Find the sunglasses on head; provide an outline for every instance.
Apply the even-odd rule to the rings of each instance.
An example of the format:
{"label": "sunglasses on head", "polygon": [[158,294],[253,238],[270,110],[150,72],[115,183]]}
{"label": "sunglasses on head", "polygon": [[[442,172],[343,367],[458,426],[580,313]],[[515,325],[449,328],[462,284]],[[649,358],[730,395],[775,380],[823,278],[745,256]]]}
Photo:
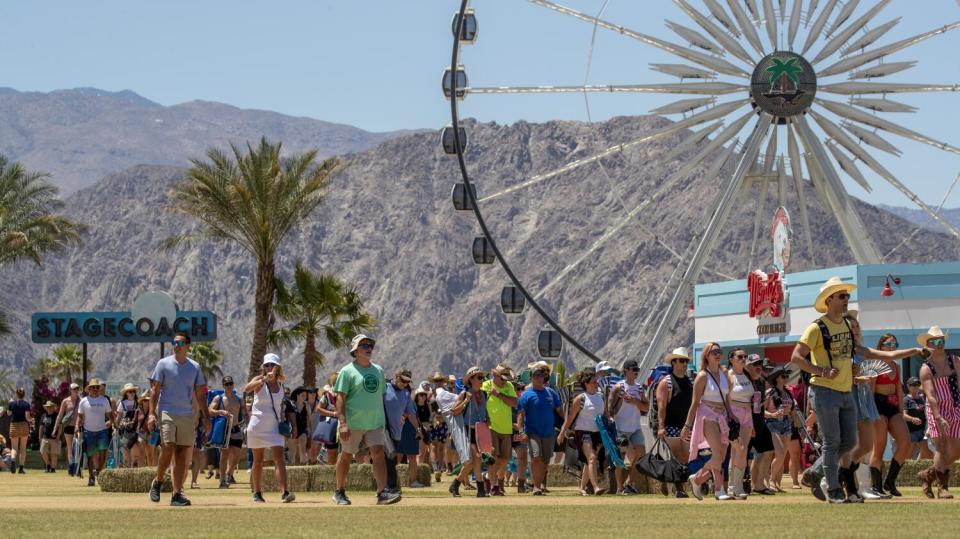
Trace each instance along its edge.
{"label": "sunglasses on head", "polygon": [[940,337],[942,338],[936,338],[930,339],[927,341],[928,345],[933,347],[942,346],[945,344],[945,338]]}

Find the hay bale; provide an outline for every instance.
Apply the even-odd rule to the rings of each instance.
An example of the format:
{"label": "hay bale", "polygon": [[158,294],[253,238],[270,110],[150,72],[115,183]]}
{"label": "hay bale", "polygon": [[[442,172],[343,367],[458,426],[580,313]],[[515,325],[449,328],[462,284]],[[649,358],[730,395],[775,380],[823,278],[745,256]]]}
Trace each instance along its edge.
{"label": "hay bale", "polygon": [[[346,491],[375,491],[376,484],[373,474],[373,467],[369,464],[352,464],[347,478]],[[330,491],[335,490],[336,466],[311,466],[311,490],[316,491]],[[419,464],[417,474],[418,480],[425,485],[430,485],[432,470],[429,464]],[[400,463],[397,467],[397,472],[401,487],[408,487],[408,465]]]}
{"label": "hay bale", "polygon": [[[926,459],[916,460],[909,460],[904,463],[898,478],[897,482],[899,486],[920,486],[920,482],[917,477],[917,473],[928,468],[932,465],[932,460]],[[960,487],[960,461],[953,464],[951,469],[950,482],[950,487]],[[885,462],[885,470],[890,465]]]}
{"label": "hay bale", "polygon": [[[306,492],[311,490],[311,469],[317,466],[286,466],[286,470],[288,490],[295,492]],[[274,467],[263,467],[261,488],[263,492],[279,492],[279,485],[276,478]]]}
{"label": "hay bale", "polygon": [[[148,493],[152,482],[156,475],[156,468],[124,468],[120,469],[106,469],[100,472],[98,482],[102,492],[135,493]],[[161,487],[161,492],[172,492],[172,484],[169,470]]]}

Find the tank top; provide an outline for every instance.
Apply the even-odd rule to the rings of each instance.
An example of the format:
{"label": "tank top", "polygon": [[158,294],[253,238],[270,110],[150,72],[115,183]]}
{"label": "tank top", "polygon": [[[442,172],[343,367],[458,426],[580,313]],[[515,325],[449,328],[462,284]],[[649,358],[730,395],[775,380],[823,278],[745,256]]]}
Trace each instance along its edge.
{"label": "tank top", "polygon": [[[726,375],[721,370],[717,375],[713,375],[708,371],[704,371],[708,373],[706,386],[701,400],[712,403],[723,403],[723,397],[721,394],[721,390],[724,396],[729,393],[729,381]],[[720,387],[718,388],[715,378],[719,381]]]}
{"label": "tank top", "polygon": [[596,417],[602,415],[604,410],[604,403],[602,398],[599,393],[592,394],[586,393],[582,393],[582,406],[574,424],[574,430],[593,432],[597,432]]}
{"label": "tank top", "polygon": [[733,374],[733,385],[730,391],[730,395],[731,401],[748,404],[752,403],[754,392],[753,383],[746,374]]}
{"label": "tank top", "polygon": [[283,416],[282,407],[282,402],[284,399],[284,390],[282,384],[278,384],[278,392],[272,392],[272,400],[268,382],[264,382],[260,390],[255,393],[251,409],[251,416],[258,417],[260,422],[269,421],[277,422],[279,418]]}
{"label": "tank top", "polygon": [[693,384],[689,377],[685,377],[679,378],[670,373],[669,378],[669,389],[672,393],[672,388],[674,383],[678,387],[679,392],[671,398],[667,404],[664,426],[673,427],[679,429],[685,424],[689,409],[692,403],[693,389]]}

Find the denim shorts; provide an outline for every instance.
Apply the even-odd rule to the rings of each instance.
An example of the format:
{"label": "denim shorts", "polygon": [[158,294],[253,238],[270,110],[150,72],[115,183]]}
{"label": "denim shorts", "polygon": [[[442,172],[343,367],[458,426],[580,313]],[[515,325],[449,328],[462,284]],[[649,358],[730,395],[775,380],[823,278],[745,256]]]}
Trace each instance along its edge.
{"label": "denim shorts", "polygon": [[925,433],[923,429],[919,429],[921,430],[910,431],[910,435],[911,441],[915,443],[919,443],[923,441]]}
{"label": "denim shorts", "polygon": [[772,434],[783,435],[790,435],[792,431],[792,422],[788,417],[783,419],[766,419],[765,422],[767,428]]}

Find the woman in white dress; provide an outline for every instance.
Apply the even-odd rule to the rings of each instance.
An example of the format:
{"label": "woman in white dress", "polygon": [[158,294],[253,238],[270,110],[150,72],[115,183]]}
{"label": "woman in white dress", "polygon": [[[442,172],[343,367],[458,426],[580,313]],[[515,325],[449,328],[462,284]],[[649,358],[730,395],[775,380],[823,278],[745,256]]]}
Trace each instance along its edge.
{"label": "woman in white dress", "polygon": [[254,502],[265,503],[261,488],[264,454],[266,449],[270,450],[278,483],[283,493],[281,499],[282,503],[289,503],[295,499],[295,495],[288,491],[283,449],[284,445],[284,437],[280,432],[280,421],[284,391],[282,383],[285,379],[279,357],[275,354],[269,353],[264,356],[261,375],[252,378],[244,388],[244,393],[253,393],[254,397],[247,432],[247,445],[253,452],[253,461],[251,476]]}

